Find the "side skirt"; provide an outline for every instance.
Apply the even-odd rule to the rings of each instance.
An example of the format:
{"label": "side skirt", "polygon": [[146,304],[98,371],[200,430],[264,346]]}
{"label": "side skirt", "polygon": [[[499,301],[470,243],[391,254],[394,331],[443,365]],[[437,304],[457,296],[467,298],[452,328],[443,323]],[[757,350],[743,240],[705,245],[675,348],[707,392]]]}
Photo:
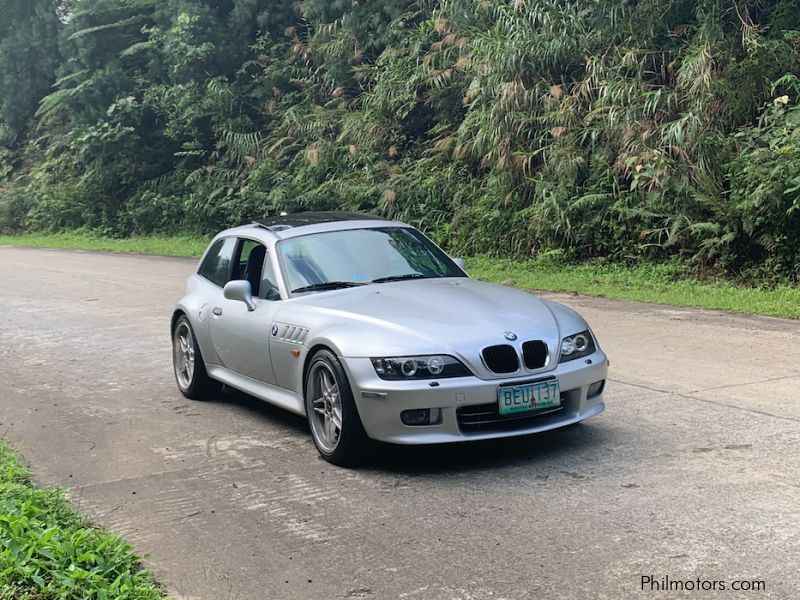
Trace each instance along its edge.
{"label": "side skirt", "polygon": [[301,416],[305,416],[305,408],[303,398],[288,390],[267,384],[234,372],[218,365],[207,365],[207,372],[210,377],[245,393]]}

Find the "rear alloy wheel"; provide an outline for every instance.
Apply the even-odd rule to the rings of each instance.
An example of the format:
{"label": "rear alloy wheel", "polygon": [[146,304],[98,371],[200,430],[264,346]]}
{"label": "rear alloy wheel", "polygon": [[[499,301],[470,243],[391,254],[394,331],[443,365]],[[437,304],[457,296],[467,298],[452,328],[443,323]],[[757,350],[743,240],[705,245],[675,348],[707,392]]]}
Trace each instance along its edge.
{"label": "rear alloy wheel", "polygon": [[191,325],[185,316],[181,316],[176,323],[173,333],[173,365],[176,382],[182,394],[189,399],[202,400],[220,392],[221,388],[220,383],[208,377],[200,350],[197,344]]}
{"label": "rear alloy wheel", "polygon": [[362,457],[367,440],[346,375],[337,357],[328,350],[319,350],[312,359],[307,372],[306,381],[306,412],[313,440],[321,456],[330,463],[342,466],[352,466]]}

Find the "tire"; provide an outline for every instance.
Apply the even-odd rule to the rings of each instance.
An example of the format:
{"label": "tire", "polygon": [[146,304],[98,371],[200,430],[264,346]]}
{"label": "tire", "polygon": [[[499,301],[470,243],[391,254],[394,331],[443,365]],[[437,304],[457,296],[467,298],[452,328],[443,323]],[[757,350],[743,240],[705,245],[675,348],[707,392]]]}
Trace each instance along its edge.
{"label": "tire", "polygon": [[193,330],[189,321],[186,316],[181,316],[177,321],[172,334],[173,356],[173,370],[178,388],[185,397],[194,400],[204,400],[220,393],[222,385],[208,376],[202,356]]}
{"label": "tire", "polygon": [[368,440],[359,416],[347,376],[338,358],[331,351],[322,349],[314,354],[307,370],[305,385],[305,404],[308,423],[314,443],[322,457],[330,463],[340,466],[354,466],[363,459]]}

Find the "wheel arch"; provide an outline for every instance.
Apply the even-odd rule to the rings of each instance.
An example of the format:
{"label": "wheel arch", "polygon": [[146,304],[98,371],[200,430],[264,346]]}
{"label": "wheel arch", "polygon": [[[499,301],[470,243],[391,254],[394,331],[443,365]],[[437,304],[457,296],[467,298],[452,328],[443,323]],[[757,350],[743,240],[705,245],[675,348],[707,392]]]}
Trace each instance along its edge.
{"label": "wheel arch", "polygon": [[186,316],[186,312],[181,308],[177,308],[173,313],[171,320],[170,329],[170,335],[173,336],[177,322],[181,316]]}
{"label": "wheel arch", "polygon": [[307,388],[307,376],[310,365],[315,355],[322,350],[326,350],[335,353],[326,343],[318,342],[309,348],[305,358],[302,371],[301,380],[303,398],[305,399]]}
{"label": "wheel arch", "polygon": [[334,344],[327,340],[315,340],[306,354],[303,366],[301,378],[301,386],[303,397],[304,399],[307,389],[307,376],[310,365],[315,355],[322,350],[326,350],[334,354],[339,360],[341,363],[341,354]]}
{"label": "wheel arch", "polygon": [[189,324],[205,364],[216,364],[216,355],[212,344],[210,344],[206,328],[208,324],[201,318],[196,318],[197,311],[190,305],[180,303],[175,308],[172,315],[170,323],[170,336],[173,337],[177,323],[180,318],[185,318]]}

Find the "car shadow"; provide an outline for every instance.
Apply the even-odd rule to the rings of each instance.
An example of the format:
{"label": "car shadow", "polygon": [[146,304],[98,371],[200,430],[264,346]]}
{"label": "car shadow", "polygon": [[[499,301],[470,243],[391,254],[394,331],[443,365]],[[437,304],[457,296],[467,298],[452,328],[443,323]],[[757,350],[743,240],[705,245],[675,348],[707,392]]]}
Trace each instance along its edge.
{"label": "car shadow", "polygon": [[367,471],[401,473],[408,475],[425,475],[490,470],[496,471],[507,467],[512,468],[527,465],[585,461],[587,456],[596,458],[599,451],[606,447],[612,436],[605,427],[591,424],[579,425],[517,437],[446,444],[417,446],[404,446],[376,443],[369,460],[362,465],[361,469]]}
{"label": "car shadow", "polygon": [[[613,440],[614,434],[602,424],[591,420],[575,425],[535,434],[506,438],[455,443],[412,446],[373,442],[369,444],[365,458],[355,468],[365,473],[386,474],[427,475],[499,469],[539,463],[585,461],[587,457],[594,459]],[[306,419],[227,386],[220,395],[206,402],[223,404],[269,422],[283,428],[289,433],[304,437],[310,436]],[[312,443],[308,450],[315,453]],[[318,458],[314,453],[308,458]]]}
{"label": "car shadow", "polygon": [[224,390],[218,395],[207,400],[208,403],[225,405],[235,410],[240,410],[269,421],[279,426],[284,427],[292,433],[297,433],[301,435],[310,435],[306,419],[284,409],[266,402],[235,389],[225,386]]}

